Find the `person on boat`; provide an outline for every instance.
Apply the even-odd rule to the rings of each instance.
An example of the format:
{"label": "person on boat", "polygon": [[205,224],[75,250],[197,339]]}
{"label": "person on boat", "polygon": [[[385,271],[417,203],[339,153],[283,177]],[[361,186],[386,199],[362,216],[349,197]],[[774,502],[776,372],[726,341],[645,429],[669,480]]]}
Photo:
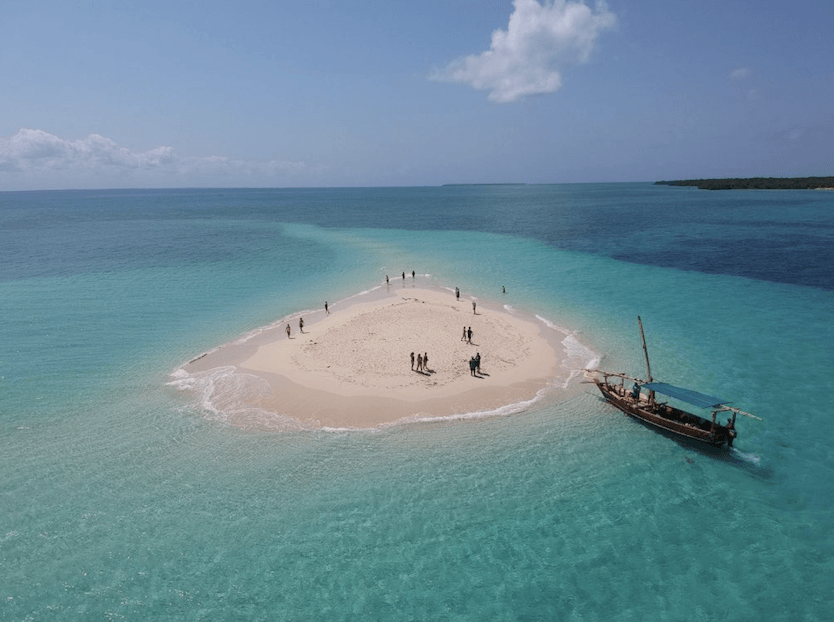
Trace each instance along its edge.
{"label": "person on boat", "polygon": [[632,388],[632,397],[635,401],[639,401],[640,391],[640,385],[636,382],[635,382]]}

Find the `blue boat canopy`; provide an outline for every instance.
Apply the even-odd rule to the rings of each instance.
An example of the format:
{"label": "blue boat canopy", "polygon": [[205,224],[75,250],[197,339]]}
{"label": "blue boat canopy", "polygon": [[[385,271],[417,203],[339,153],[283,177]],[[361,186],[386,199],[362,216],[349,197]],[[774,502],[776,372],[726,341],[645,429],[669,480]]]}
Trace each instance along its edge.
{"label": "blue boat canopy", "polygon": [[702,408],[716,408],[729,402],[717,397],[707,395],[687,389],[660,382],[651,382],[641,386],[647,389],[671,397]]}

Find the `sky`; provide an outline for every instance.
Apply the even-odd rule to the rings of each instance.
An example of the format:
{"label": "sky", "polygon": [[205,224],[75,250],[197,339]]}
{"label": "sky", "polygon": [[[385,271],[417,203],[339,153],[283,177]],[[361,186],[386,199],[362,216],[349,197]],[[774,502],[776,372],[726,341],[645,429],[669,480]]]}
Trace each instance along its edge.
{"label": "sky", "polygon": [[179,0],[127,2],[73,0],[3,0],[0,28],[0,190],[178,187],[328,187],[421,186],[451,183],[586,183],[729,177],[834,175],[834,5],[831,0],[703,0],[694,3],[663,0],[612,0],[596,3],[567,0],[439,0],[403,1]]}

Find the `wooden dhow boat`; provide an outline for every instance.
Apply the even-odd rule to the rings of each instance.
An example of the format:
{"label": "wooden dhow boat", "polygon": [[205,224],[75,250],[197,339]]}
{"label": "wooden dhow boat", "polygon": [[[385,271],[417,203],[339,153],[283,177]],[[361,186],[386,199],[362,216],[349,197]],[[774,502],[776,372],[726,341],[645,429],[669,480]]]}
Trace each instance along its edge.
{"label": "wooden dhow boat", "polygon": [[[647,348],[641,318],[637,316],[646,360],[648,381],[621,373],[594,369],[586,369],[606,401],[625,413],[648,424],[677,435],[716,447],[731,446],[738,435],[735,426],[737,414],[761,420],[756,416],[729,405],[726,400],[654,380],[651,373]],[[713,411],[709,419],[656,400],[656,394],[664,395],[679,401]],[[732,413],[724,425],[718,420],[719,414]],[[629,390],[625,385],[626,379],[635,383]]]}

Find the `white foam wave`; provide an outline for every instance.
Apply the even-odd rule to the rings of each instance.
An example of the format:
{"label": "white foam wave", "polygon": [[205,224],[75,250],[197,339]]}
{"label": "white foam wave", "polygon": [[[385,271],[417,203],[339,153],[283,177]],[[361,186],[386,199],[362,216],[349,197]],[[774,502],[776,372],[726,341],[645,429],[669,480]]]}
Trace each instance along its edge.
{"label": "white foam wave", "polygon": [[382,288],[382,285],[380,284],[347,297],[338,301],[337,304],[359,297],[370,294]]}
{"label": "white foam wave", "polygon": [[544,317],[537,315],[535,317],[540,321],[548,328],[564,335],[564,339],[561,340],[566,356],[561,365],[568,373],[566,380],[564,381],[563,388],[567,387],[571,380],[581,374],[584,369],[594,367],[599,364],[600,356],[578,340],[576,332],[557,325]]}
{"label": "white foam wave", "polygon": [[539,315],[535,315],[536,319],[537,319],[543,323],[549,328],[558,332],[562,333],[566,335],[571,334],[571,331],[565,328],[559,326],[555,324],[549,320]]}
{"label": "white foam wave", "polygon": [[731,448],[731,453],[736,457],[743,461],[748,462],[757,466],[761,463],[761,457],[756,454],[743,452],[735,448]]}
{"label": "white foam wave", "polygon": [[193,399],[186,408],[200,411],[206,419],[234,425],[238,427],[250,429],[267,429],[279,431],[299,430],[308,427],[292,418],[260,408],[251,406],[248,401],[269,394],[271,390],[267,382],[256,376],[238,372],[234,366],[224,366],[192,374],[181,368],[171,373],[171,379],[167,385],[193,395]]}

